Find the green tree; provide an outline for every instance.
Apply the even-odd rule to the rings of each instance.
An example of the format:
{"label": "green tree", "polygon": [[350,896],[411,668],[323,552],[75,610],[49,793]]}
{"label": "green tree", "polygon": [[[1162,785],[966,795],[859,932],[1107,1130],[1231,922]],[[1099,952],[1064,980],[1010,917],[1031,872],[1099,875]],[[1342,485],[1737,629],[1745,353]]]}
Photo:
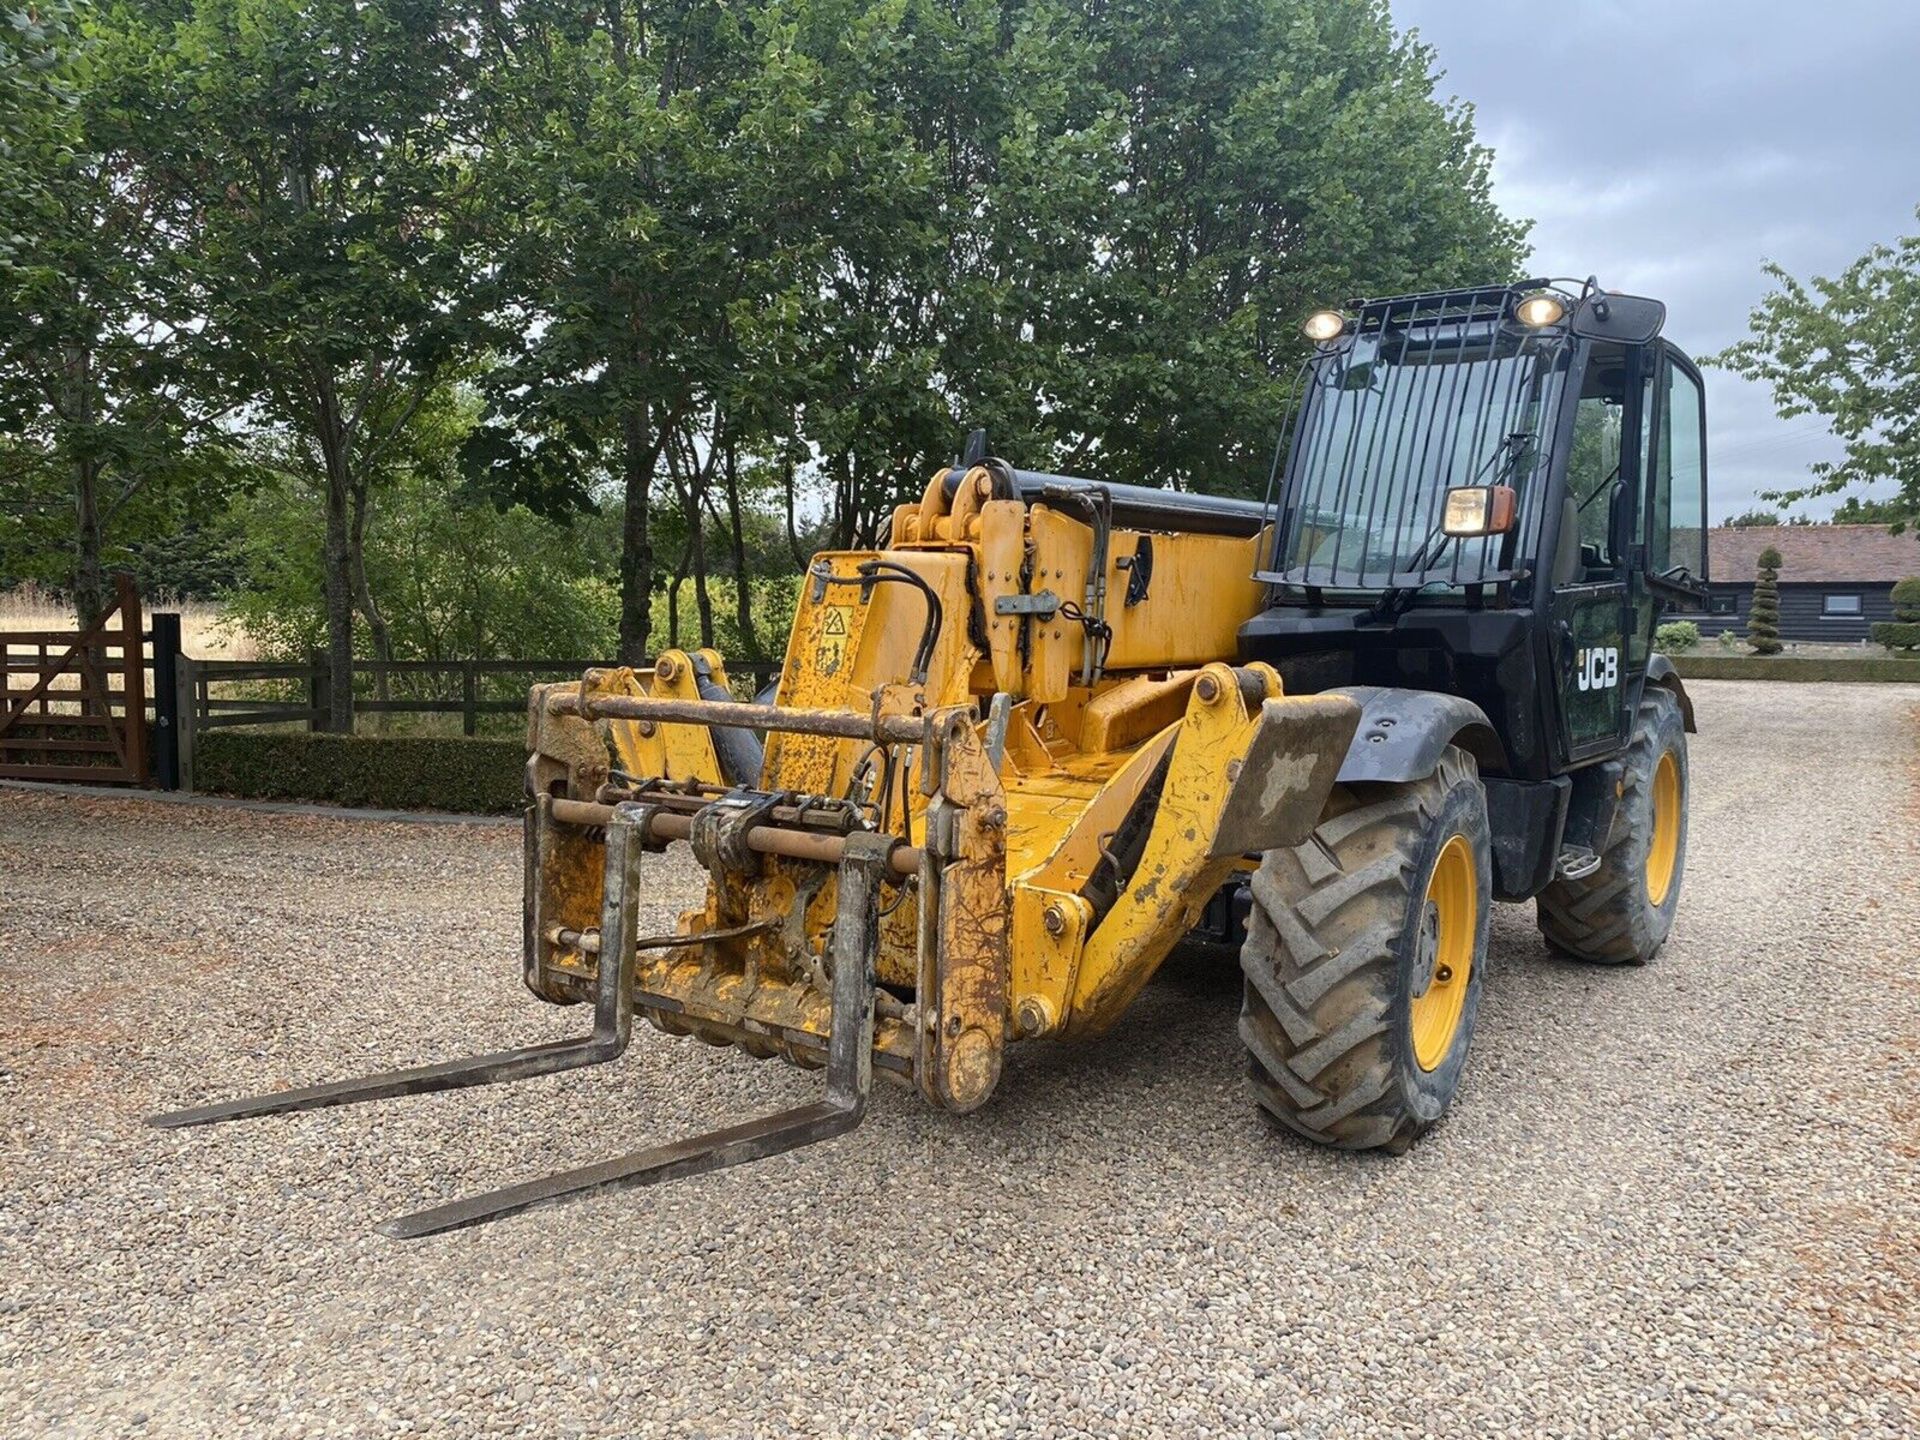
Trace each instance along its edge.
{"label": "green tree", "polygon": [[1894,533],[1901,533],[1916,520],[1916,511],[1910,503],[1900,496],[1882,500],[1850,495],[1845,498],[1835,510],[1831,518],[1834,524],[1869,524],[1885,526]]}
{"label": "green tree", "polygon": [[1782,647],[1779,634],[1779,601],[1778,580],[1783,561],[1779,551],[1769,545],[1758,558],[1755,588],[1750,606],[1747,629],[1750,646],[1755,654],[1770,655],[1781,653]]}
{"label": "green tree", "polygon": [[[518,6],[490,18],[486,110],[494,122],[480,161],[492,211],[515,217],[499,269],[507,284],[487,423],[469,446],[469,472],[494,492],[550,511],[617,495],[624,523],[621,653],[645,654],[658,571],[692,577],[703,635],[712,628],[705,576],[721,558],[737,567],[745,541],[741,475],[772,477],[797,551],[802,520],[824,509],[831,544],[871,543],[971,424],[985,424],[997,450],[1035,468],[1087,468],[1122,479],[1245,492],[1256,485],[1300,350],[1298,317],[1329,297],[1512,276],[1524,233],[1494,209],[1470,111],[1435,99],[1431,51],[1395,34],[1383,3],[1323,0],[1112,8],[1042,0],[764,0],[723,13],[692,6]],[[706,546],[707,524],[731,537],[726,558]]]}
{"label": "green tree", "polygon": [[[309,478],[325,524],[323,581],[329,661],[336,676],[352,664],[355,609],[366,619],[376,654],[393,652],[364,560],[371,496],[424,404],[473,361],[478,335],[471,318],[486,294],[462,161],[473,72],[466,12],[434,0],[195,0],[171,26],[146,88],[140,159],[149,182],[174,197],[191,221],[174,234],[196,306],[231,384],[252,396],[247,414]],[[332,724],[350,723],[348,687],[334,686]]]}
{"label": "green tree", "polygon": [[[952,459],[962,430],[984,425],[998,454],[1044,469],[1064,452],[1046,417],[1078,390],[1090,355],[1073,319],[1103,262],[1114,189],[1123,181],[1124,101],[1100,81],[1095,35],[1105,18],[1057,1],[960,0],[956,3],[810,5],[802,35],[836,87],[872,113],[873,149],[896,160],[861,170],[862,203],[832,224],[821,285],[808,296],[796,400],[800,455],[817,454],[833,545],[869,544],[881,534],[896,504],[919,497],[932,467]],[[860,36],[857,45],[832,44],[840,28]]]}
{"label": "green tree", "polygon": [[1781,518],[1777,511],[1755,508],[1729,518],[1725,523],[1728,527],[1737,528],[1775,527],[1781,525]]}
{"label": "green tree", "polygon": [[1714,362],[1769,386],[1782,417],[1817,415],[1827,420],[1844,447],[1842,459],[1812,464],[1808,485],[1765,497],[1788,501],[1882,481],[1897,484],[1903,515],[1920,509],[1920,234],[1873,247],[1837,276],[1802,282],[1774,263],[1763,270],[1775,287],[1749,315],[1749,336],[1714,357]]}
{"label": "green tree", "polygon": [[1490,198],[1489,152],[1475,140],[1471,109],[1435,98],[1432,50],[1395,31],[1384,0],[1204,0],[1190,5],[1119,5],[1103,12],[1098,40],[1101,79],[1123,108],[1122,183],[1114,189],[1101,250],[1112,258],[1097,268],[1060,338],[1070,351],[1088,355],[1081,382],[1048,412],[1063,463],[1097,460],[1119,478],[1234,494],[1258,486],[1303,345],[1296,327],[1306,312],[1348,298],[1514,278],[1523,259],[1525,226],[1505,219]]}
{"label": "green tree", "polygon": [[[378,597],[394,657],[403,660],[515,657],[593,658],[609,654],[613,645],[615,596],[609,580],[619,541],[599,516],[558,523],[461,488],[457,467],[458,451],[480,408],[477,397],[445,388],[427,399],[388,460],[386,478],[373,497],[378,522],[367,527],[363,560],[369,588]],[[325,477],[297,464],[236,507],[247,578],[226,613],[270,655],[297,659],[323,647],[329,630],[321,578],[326,562],[326,514],[317,494]]]}
{"label": "green tree", "polygon": [[898,500],[912,497],[967,424],[985,424],[996,449],[1035,469],[1092,470],[1122,480],[1242,493],[1258,486],[1300,354],[1298,320],[1315,306],[1351,296],[1512,277],[1522,260],[1524,227],[1504,219],[1490,200],[1487,151],[1475,142],[1471,110],[1435,98],[1431,50],[1395,33],[1385,5],[1344,0],[1206,0],[1181,6],[908,5],[902,24],[917,43],[898,46],[860,78],[935,162],[918,207],[940,247],[926,251],[912,226],[854,232],[811,335],[828,339],[821,370],[834,378],[806,406],[807,433],[832,484],[837,540],[870,539]]}
{"label": "green tree", "polygon": [[244,395],[222,380],[175,261],[184,214],[131,167],[152,55],[148,36],[137,26],[82,25],[70,7],[55,5],[0,18],[0,432],[0,574],[43,581],[69,593],[84,626],[107,604],[109,566],[137,562],[142,546],[216,514],[247,467],[226,422]]}
{"label": "green tree", "polygon": [[[790,417],[801,359],[795,333],[825,264],[819,231],[838,210],[862,214],[867,172],[901,166],[900,148],[878,142],[872,102],[828,83],[798,35],[808,6],[611,5],[594,11],[537,3],[494,14],[489,23],[488,132],[481,173],[491,207],[515,218],[499,255],[504,287],[496,343],[502,362],[488,379],[489,419],[467,447],[469,473],[495,493],[549,513],[586,504],[607,481],[622,513],[620,657],[635,662],[648,654],[655,566],[654,491],[667,475],[693,547],[688,564],[705,567],[703,523],[717,477]],[[860,44],[858,35],[838,34],[833,45]]]}

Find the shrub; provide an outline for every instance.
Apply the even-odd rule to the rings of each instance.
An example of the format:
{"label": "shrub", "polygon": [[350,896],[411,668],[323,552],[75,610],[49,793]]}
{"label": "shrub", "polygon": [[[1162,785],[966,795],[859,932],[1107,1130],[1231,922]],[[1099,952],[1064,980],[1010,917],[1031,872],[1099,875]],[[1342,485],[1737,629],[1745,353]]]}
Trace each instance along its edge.
{"label": "shrub", "polygon": [[1738,648],[1742,642],[1742,637],[1736,632],[1730,630],[1719,633],[1718,644],[1723,651],[1732,651]]}
{"label": "shrub", "polygon": [[1759,655],[1778,655],[1783,648],[1779,636],[1779,603],[1778,580],[1782,558],[1777,548],[1769,546],[1759,555],[1755,589],[1748,616],[1748,639],[1753,652]]}
{"label": "shrub", "polygon": [[1890,591],[1895,620],[1891,622],[1876,622],[1869,628],[1873,641],[1891,650],[1913,651],[1920,648],[1920,576],[1903,579],[1896,583]]}
{"label": "shrub", "polygon": [[523,740],[349,735],[219,730],[197,736],[192,769],[195,790],[253,798],[315,801],[360,807],[436,810],[482,814],[512,813],[524,803],[525,746]]}
{"label": "shrub", "polygon": [[1671,655],[1683,653],[1694,649],[1700,644],[1701,634],[1697,623],[1690,621],[1675,621],[1658,626],[1654,636],[1655,647],[1659,652]]}

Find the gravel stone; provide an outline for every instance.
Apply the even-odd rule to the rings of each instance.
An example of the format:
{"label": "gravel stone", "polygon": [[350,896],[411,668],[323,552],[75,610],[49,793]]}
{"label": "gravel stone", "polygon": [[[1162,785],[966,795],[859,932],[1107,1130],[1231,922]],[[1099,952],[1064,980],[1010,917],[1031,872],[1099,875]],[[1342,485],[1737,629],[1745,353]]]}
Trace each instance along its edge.
{"label": "gravel stone", "polygon": [[[889,1087],[853,1136],[748,1168],[401,1245],[371,1230],[393,1214],[806,1099],[819,1077],[641,1029],[621,1064],[502,1087],[169,1134],[138,1123],[156,1109],[573,1033],[586,1014],[538,1005],[518,983],[519,836],[511,826],[432,827],[0,790],[0,1432],[8,1437],[659,1436],[1908,1436],[1920,1428],[1920,979],[1920,687],[1700,682],[1687,888],[1671,942],[1651,968],[1607,971],[1549,958],[1526,906],[1500,907],[1475,1052],[1454,1114],[1402,1159],[1319,1152],[1264,1123],[1247,1098],[1235,1029],[1238,971],[1215,960],[1176,959],[1110,1036],[1081,1045],[1017,1048],[993,1105],[957,1119]],[[659,860],[649,922],[694,901],[702,877],[686,855]]]}

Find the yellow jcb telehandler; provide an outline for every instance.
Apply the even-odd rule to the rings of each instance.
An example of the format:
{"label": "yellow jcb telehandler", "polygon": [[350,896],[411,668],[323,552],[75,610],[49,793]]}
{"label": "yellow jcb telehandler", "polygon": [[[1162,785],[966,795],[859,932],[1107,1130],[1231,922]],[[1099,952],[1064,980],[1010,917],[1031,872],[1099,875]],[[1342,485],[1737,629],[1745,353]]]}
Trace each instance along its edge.
{"label": "yellow jcb telehandler", "polygon": [[[1332,1146],[1402,1149],[1439,1118],[1458,1086],[1484,979],[1490,903],[1534,899],[1548,941],[1592,963],[1646,962],[1668,934],[1685,864],[1689,703],[1672,667],[1649,646],[1663,603],[1700,596],[1704,580],[1704,408],[1698,372],[1660,333],[1663,306],[1585,286],[1539,282],[1358,302],[1307,321],[1312,348],[1264,500],[1235,500],[1020,471],[988,455],[982,435],[893,516],[884,548],[819,554],[807,569],[775,695],[736,702],[718,654],[667,651],[649,672],[603,668],[530,696],[523,978],[540,999],[593,1007],[586,1037],[157,1116],[171,1127],[521,1078],[611,1060],[627,1046],[636,1013],[661,1030],[825,1070],[820,1102],[416,1214],[385,1227],[401,1237],[437,1233],[581,1193],[718,1169],[843,1133],[861,1120],[876,1069],[955,1113],[988,1101],[1009,1045],[1089,1035],[1113,1024],[1183,936],[1239,941],[1246,983],[1241,1026],[1257,1101],[1292,1130]],[[635,933],[646,857],[684,840],[708,875],[705,899],[667,935]]]}

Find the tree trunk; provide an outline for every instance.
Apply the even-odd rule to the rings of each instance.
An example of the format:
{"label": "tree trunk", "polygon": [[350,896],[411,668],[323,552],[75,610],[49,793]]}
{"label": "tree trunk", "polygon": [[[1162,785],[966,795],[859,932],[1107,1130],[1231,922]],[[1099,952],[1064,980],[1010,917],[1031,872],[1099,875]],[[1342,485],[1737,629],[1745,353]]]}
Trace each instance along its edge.
{"label": "tree trunk", "polygon": [[351,733],[353,725],[352,665],[353,657],[353,601],[350,568],[348,483],[345,462],[335,435],[333,444],[322,443],[326,464],[326,522],[324,552],[324,590],[328,627],[329,709],[326,728],[337,733]]}
{"label": "tree trunk", "polygon": [[649,432],[647,413],[644,406],[621,416],[625,507],[621,561],[619,660],[623,665],[640,666],[648,660],[651,634],[650,595],[653,555],[649,526],[649,498],[658,446]]}
{"label": "tree trunk", "polygon": [[803,552],[797,533],[796,520],[796,465],[790,454],[785,461],[783,476],[785,499],[785,526],[788,543],[795,568],[802,571],[806,569],[808,558]]}
{"label": "tree trunk", "polygon": [[710,589],[701,502],[707,470],[695,469],[690,475],[687,502],[696,604],[698,615],[701,647],[711,648],[714,644],[713,611]]}
{"label": "tree trunk", "polygon": [[676,649],[681,647],[679,613],[681,588],[687,576],[691,555],[690,541],[682,550],[667,590],[669,631],[669,646]]}
{"label": "tree trunk", "polygon": [[752,619],[752,596],[747,566],[735,444],[729,439],[725,452],[725,494],[727,503],[731,553],[735,582],[735,615],[737,628],[746,658],[758,661],[763,653]]}
{"label": "tree trunk", "polygon": [[[87,630],[97,621],[108,605],[103,557],[103,540],[98,491],[100,471],[98,460],[82,458],[75,461],[75,561],[71,581],[71,594],[80,630]],[[68,393],[66,408],[76,426],[90,426],[94,415],[90,351],[78,343],[68,349],[66,363]]]}
{"label": "tree trunk", "polygon": [[353,493],[349,436],[334,377],[324,362],[311,362],[313,389],[313,430],[321,452],[325,479],[324,591],[328,628],[329,706],[327,729],[337,733],[353,732],[353,630],[354,596],[352,558],[351,498]]}
{"label": "tree trunk", "polygon": [[108,605],[106,580],[102,554],[103,544],[98,502],[98,466],[93,460],[76,461],[76,546],[71,595],[80,629],[84,631],[96,622]]}
{"label": "tree trunk", "polygon": [[715,456],[710,454],[704,466],[694,455],[691,437],[686,437],[683,449],[669,440],[664,451],[670,481],[687,527],[687,547],[677,568],[670,597],[670,625],[673,645],[680,646],[678,592],[690,566],[694,582],[700,646],[713,646],[713,620],[701,506]]}
{"label": "tree trunk", "polygon": [[[375,660],[383,667],[392,663],[394,657],[389,627],[372,594],[365,567],[365,531],[368,509],[368,482],[363,476],[351,484],[348,542],[349,572],[357,606],[368,626]],[[375,698],[383,703],[391,697],[390,673],[384,668],[375,669]],[[383,725],[385,718],[383,713],[379,718]]]}
{"label": "tree trunk", "polygon": [[835,510],[832,530],[835,549],[852,549],[854,533],[856,498],[854,491],[853,460],[851,453],[844,451],[835,458],[836,483]]}
{"label": "tree trunk", "polygon": [[[329,679],[327,729],[337,733],[353,732],[353,603],[349,511],[351,487],[351,436],[330,363],[309,353],[302,357],[311,387],[313,437],[320,447],[325,476],[324,598],[327,618]],[[294,211],[303,215],[311,210],[312,175],[304,165],[288,162],[283,169]]]}

